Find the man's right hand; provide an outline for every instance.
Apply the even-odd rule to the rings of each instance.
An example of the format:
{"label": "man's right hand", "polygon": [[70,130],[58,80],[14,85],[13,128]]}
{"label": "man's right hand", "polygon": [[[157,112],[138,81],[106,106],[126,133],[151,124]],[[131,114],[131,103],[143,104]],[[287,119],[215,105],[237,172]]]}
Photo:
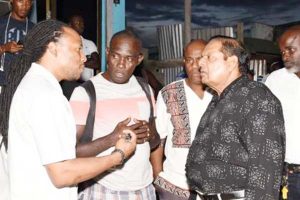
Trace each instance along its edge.
{"label": "man's right hand", "polygon": [[117,142],[115,146],[116,149],[118,149],[122,150],[125,154],[125,158],[127,158],[135,151],[136,145],[136,134],[132,131],[128,129],[125,129]]}
{"label": "man's right hand", "polygon": [[9,42],[3,45],[3,47],[5,51],[5,52],[14,53],[15,53],[23,49],[23,45],[16,44],[18,43],[14,41],[10,41],[12,42]]}
{"label": "man's right hand", "polygon": [[115,142],[114,145],[117,141],[119,137],[120,138],[123,134],[124,130],[128,130],[135,131],[135,130],[140,128],[143,124],[142,122],[133,124],[131,125],[127,125],[130,123],[131,119],[130,117],[129,117],[124,120],[118,123],[117,125],[111,134],[113,137]]}

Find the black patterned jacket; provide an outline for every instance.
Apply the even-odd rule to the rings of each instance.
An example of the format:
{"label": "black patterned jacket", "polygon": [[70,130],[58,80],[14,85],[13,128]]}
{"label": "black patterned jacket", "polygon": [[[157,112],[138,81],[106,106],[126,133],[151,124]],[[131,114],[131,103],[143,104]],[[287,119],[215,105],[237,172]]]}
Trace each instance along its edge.
{"label": "black patterned jacket", "polygon": [[214,96],[199,124],[195,138],[190,149],[186,166],[188,180],[192,189],[200,191],[207,194],[212,193],[223,193],[245,189],[247,200],[277,200],[279,196],[279,191],[285,151],[285,135],[283,114],[280,102],[271,92],[266,86],[261,83],[250,81],[247,77],[243,76],[234,81],[224,90],[220,96]]}

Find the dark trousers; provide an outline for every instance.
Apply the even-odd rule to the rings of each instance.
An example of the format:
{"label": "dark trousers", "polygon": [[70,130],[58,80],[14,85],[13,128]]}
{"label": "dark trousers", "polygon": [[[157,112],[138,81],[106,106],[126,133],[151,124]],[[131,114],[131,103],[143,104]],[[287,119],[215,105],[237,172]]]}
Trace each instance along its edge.
{"label": "dark trousers", "polygon": [[300,173],[289,173],[288,176],[288,200],[300,200]]}
{"label": "dark trousers", "polygon": [[223,193],[216,195],[203,195],[199,194],[199,197],[200,195],[201,199],[206,200],[245,200],[245,191],[235,191],[237,192],[233,192],[222,194]]}

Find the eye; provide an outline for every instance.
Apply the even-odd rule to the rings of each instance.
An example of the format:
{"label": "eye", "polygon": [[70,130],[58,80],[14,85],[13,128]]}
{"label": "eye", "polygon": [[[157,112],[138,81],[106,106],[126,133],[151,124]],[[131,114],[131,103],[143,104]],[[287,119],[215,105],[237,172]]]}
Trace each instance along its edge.
{"label": "eye", "polygon": [[128,56],[127,58],[126,56],[126,61],[129,62],[133,62],[134,61],[134,57],[130,56]]}
{"label": "eye", "polygon": [[111,53],[111,57],[114,59],[118,59],[120,57],[115,53]]}
{"label": "eye", "polygon": [[296,50],[296,48],[292,47],[289,49],[289,52],[293,54]]}
{"label": "eye", "polygon": [[213,55],[208,55],[208,59],[210,62],[214,62],[217,58]]}
{"label": "eye", "polygon": [[190,58],[184,58],[184,62],[188,64],[192,61],[191,60]]}

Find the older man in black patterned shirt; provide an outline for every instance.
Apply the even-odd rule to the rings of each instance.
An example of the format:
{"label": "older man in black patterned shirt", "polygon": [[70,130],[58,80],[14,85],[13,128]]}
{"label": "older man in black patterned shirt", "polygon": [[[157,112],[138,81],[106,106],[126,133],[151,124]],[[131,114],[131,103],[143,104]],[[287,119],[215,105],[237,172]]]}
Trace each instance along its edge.
{"label": "older man in black patterned shirt", "polygon": [[263,84],[249,80],[246,75],[246,71],[249,59],[248,55],[244,48],[235,39],[219,36],[210,40],[204,50],[200,61],[202,81],[214,90],[216,93],[203,116],[200,122],[197,130],[197,134],[190,149],[186,166],[188,180],[191,188],[196,191],[202,199],[216,199],[229,200],[233,199],[260,200],[277,200],[279,197],[279,193],[285,148],[285,137],[284,122],[281,105],[278,99]]}

